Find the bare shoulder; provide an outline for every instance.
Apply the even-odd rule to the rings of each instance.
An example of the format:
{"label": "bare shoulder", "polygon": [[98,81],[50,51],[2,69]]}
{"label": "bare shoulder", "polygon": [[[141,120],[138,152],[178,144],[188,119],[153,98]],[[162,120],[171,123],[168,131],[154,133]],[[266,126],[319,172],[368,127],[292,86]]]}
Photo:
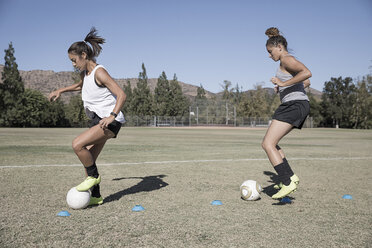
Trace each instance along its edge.
{"label": "bare shoulder", "polygon": [[281,59],[281,67],[291,74],[293,75],[302,70],[305,68],[307,68],[302,63],[293,56],[285,56],[285,57]]}
{"label": "bare shoulder", "polygon": [[109,74],[105,68],[101,67],[99,67],[96,71],[95,73],[96,77],[109,76]]}
{"label": "bare shoulder", "polygon": [[281,60],[281,62],[283,65],[297,63],[301,63],[300,61],[295,58],[295,57],[291,55],[286,55],[288,56],[284,56]]}
{"label": "bare shoulder", "polygon": [[100,67],[100,68],[97,69],[95,73],[95,77],[98,83],[102,85],[106,85],[111,83],[114,82],[114,81],[105,68]]}
{"label": "bare shoulder", "polygon": [[103,83],[109,79],[111,79],[111,77],[105,68],[104,68],[101,67],[96,70],[95,75],[96,79],[97,79],[101,82]]}

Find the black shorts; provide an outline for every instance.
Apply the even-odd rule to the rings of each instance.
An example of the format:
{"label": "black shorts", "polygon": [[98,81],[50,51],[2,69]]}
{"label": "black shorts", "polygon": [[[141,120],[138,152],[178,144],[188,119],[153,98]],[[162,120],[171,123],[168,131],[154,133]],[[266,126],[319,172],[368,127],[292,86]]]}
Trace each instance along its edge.
{"label": "black shorts", "polygon": [[[108,125],[108,129],[113,132],[115,136],[112,138],[116,138],[119,131],[121,129],[122,123],[119,122],[115,120],[113,122]],[[98,122],[103,118],[101,118],[96,114],[94,112],[94,117],[90,120],[89,127],[90,128],[100,123]]]}
{"label": "black shorts", "polygon": [[296,128],[301,129],[310,111],[310,105],[308,101],[306,100],[293,100],[295,101],[291,101],[283,103],[279,106],[272,117],[272,119],[273,119],[291,124],[294,128]]}

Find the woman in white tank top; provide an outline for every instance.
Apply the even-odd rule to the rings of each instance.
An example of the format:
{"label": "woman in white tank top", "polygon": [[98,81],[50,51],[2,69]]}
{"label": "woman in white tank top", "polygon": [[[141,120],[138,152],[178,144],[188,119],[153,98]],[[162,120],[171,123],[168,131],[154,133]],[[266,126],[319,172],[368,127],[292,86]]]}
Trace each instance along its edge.
{"label": "woman in white tank top", "polygon": [[265,33],[270,38],[267,40],[266,47],[270,58],[276,62],[280,61],[280,66],[276,75],[271,80],[275,87],[276,92],[279,92],[282,103],[275,112],[271,123],[262,142],[262,147],[265,151],[279,178],[279,183],[273,187],[280,190],[271,197],[274,199],[279,199],[284,197],[296,190],[300,179],[294,174],[286,159],[283,151],[278,145],[279,141],[294,128],[301,128],[306,118],[309,113],[310,107],[304,88],[308,87],[310,83],[311,72],[303,64],[288,53],[286,40],[279,32],[278,28],[268,28]]}
{"label": "woman in white tank top", "polygon": [[116,137],[124,120],[124,116],[120,110],[125,102],[126,96],[124,92],[116,82],[110,76],[103,66],[97,64],[95,59],[99,54],[102,49],[100,45],[106,41],[97,35],[97,30],[93,27],[83,41],[73,43],[68,50],[68,55],[74,67],[81,71],[81,80],[77,83],[67,87],[59,89],[50,93],[49,99],[54,101],[58,99],[62,93],[70,91],[82,91],[82,97],[86,113],[91,120],[91,128],[85,131],[74,139],[72,145],[74,151],[86,169],[87,178],[75,188],[79,191],[83,191],[92,190],[90,205],[97,205],[103,203],[103,199],[100,193],[99,183],[102,181],[95,163],[107,140]]}

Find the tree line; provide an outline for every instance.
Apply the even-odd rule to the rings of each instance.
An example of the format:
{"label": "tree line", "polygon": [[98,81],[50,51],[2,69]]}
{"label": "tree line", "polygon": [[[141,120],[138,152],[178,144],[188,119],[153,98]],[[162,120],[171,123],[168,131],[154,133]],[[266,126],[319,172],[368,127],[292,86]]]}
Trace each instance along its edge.
{"label": "tree line", "polygon": [[[80,94],[72,96],[67,104],[58,99],[56,102],[49,102],[47,98],[39,91],[25,88],[19,73],[18,68],[14,54],[15,50],[11,42],[9,48],[5,50],[5,63],[0,86],[0,127],[79,127],[86,126],[88,120],[85,113]],[[187,115],[190,102],[188,98],[182,93],[182,89],[175,74],[172,80],[168,80],[165,71],[160,75],[154,93],[151,92],[148,85],[148,79],[145,66],[146,65],[142,64],[142,72],[139,73],[137,87],[133,89],[129,80],[124,88],[127,98],[122,110],[127,115],[150,116],[154,115],[163,116],[183,116]],[[80,80],[79,71],[73,71],[73,81]]]}
{"label": "tree line", "polygon": [[[336,78],[332,78],[324,83],[323,93],[320,99],[314,95],[309,91],[308,95],[310,102],[310,115],[313,119],[313,123],[315,127],[333,127],[363,129],[372,129],[372,75],[368,75],[356,80],[356,81],[349,77],[344,78],[340,77]],[[236,116],[245,117],[270,117],[281,103],[278,94],[274,94],[263,88],[263,84],[256,84],[255,89],[244,93],[238,84],[233,88],[230,81],[225,81],[221,86],[223,90],[222,93],[222,102],[227,102],[236,108]],[[206,99],[203,95],[204,90],[201,85],[196,98],[196,104],[200,106],[204,105],[209,106],[208,111],[219,102],[215,99]]]}
{"label": "tree line", "polygon": [[[238,84],[234,87],[230,81],[225,80],[221,85],[222,91],[220,95],[207,98],[205,90],[201,84],[194,99],[189,99],[182,93],[182,89],[175,74],[172,80],[168,80],[166,73],[162,72],[158,79],[154,93],[150,92],[145,65],[142,63],[142,70],[139,74],[137,85],[134,89],[128,80],[124,88],[127,98],[122,110],[126,116],[152,116],[189,117],[191,109],[197,107],[202,116],[206,110],[211,118],[218,118],[220,114],[218,109],[219,105],[233,106],[236,115],[243,117],[270,117],[281,102],[277,94],[273,94],[264,89],[262,84],[256,84],[254,90],[244,92]],[[19,73],[14,54],[15,50],[11,42],[5,52],[5,63],[0,86],[0,127],[85,127],[88,120],[85,114],[82,101],[80,95],[73,95],[67,104],[59,100],[51,102],[39,91],[25,88]],[[330,78],[330,81],[325,82],[321,99],[317,99],[309,92],[311,110],[310,116],[313,118],[315,126],[368,129],[372,129],[372,76],[368,75],[356,81],[349,77]],[[75,80],[79,80],[78,72],[74,72]]]}

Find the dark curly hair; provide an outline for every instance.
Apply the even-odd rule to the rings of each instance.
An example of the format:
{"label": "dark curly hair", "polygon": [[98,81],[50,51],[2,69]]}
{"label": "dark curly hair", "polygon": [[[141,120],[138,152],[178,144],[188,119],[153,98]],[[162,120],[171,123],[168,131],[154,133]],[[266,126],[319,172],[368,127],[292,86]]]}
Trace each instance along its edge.
{"label": "dark curly hair", "polygon": [[288,44],[285,38],[280,33],[279,29],[275,27],[270,27],[272,28],[268,28],[265,33],[269,38],[266,43],[266,46],[270,45],[273,46],[277,46],[280,44],[287,50],[288,50],[287,48]]}

